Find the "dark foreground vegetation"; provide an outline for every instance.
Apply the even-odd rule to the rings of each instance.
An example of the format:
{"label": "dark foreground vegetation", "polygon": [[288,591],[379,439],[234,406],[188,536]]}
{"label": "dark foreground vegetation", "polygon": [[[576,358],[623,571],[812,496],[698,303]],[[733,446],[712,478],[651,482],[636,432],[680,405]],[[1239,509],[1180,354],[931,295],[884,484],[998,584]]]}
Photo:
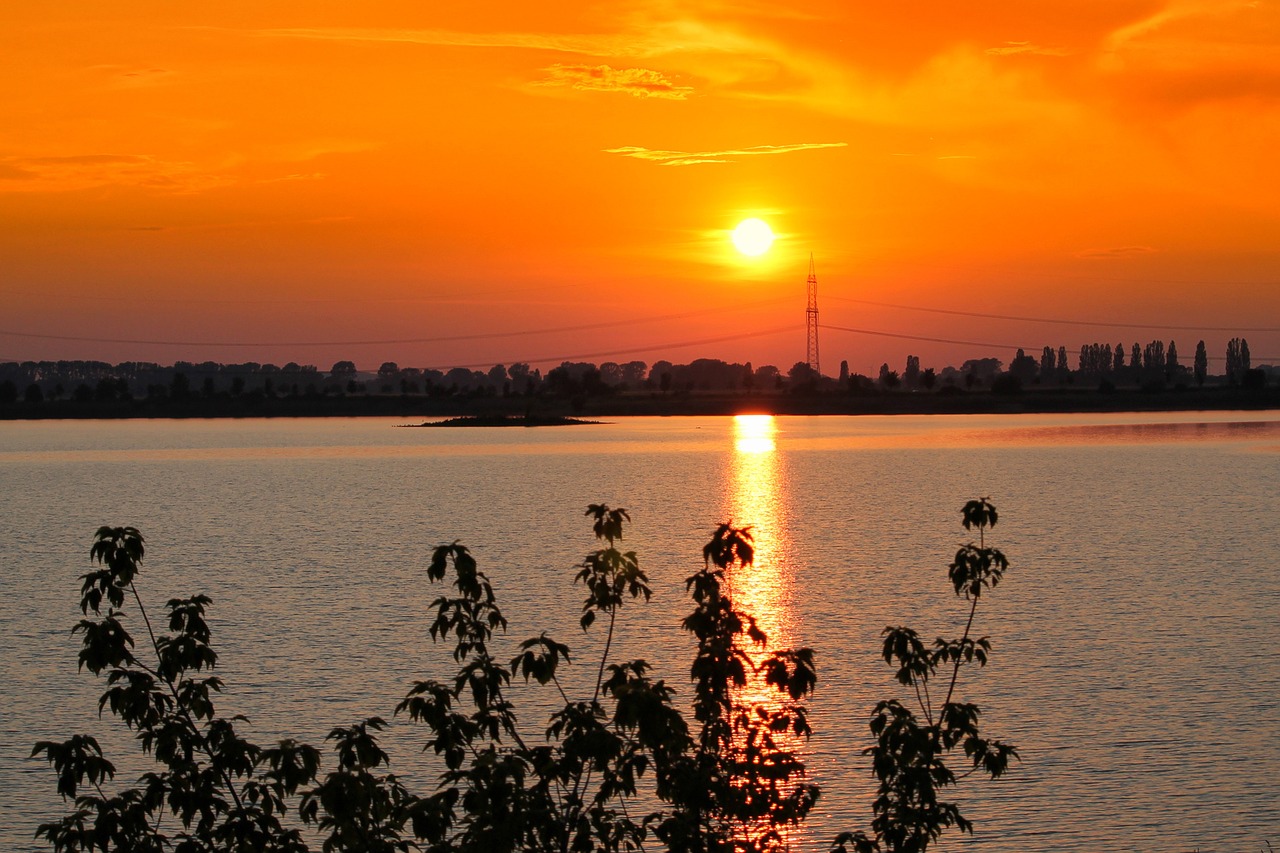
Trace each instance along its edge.
{"label": "dark foreground vegetation", "polygon": [[[58,851],[302,852],[317,844],[325,851],[548,851],[782,851],[821,795],[805,774],[802,743],[811,734],[805,702],[818,678],[811,649],[773,649],[751,615],[737,610],[724,588],[726,571],[746,571],[754,556],[750,529],[720,524],[703,550],[704,566],[685,581],[694,608],[681,624],[696,648],[688,677],[657,678],[645,660],[611,658],[615,625],[627,604],[651,595],[636,553],[620,551],[627,511],[596,504],[587,509],[599,547],[574,568],[585,595],[579,627],[607,632],[602,658],[588,663],[595,687],[570,698],[559,676],[571,650],[542,632],[501,655],[496,647],[507,627],[490,582],[467,548],[455,542],[433,549],[425,573],[450,588],[428,605],[431,639],[453,645],[454,677],[415,681],[394,712],[423,727],[425,746],[439,761],[439,784],[432,792],[410,792],[394,774],[377,736],[388,724],[378,715],[331,730],[328,750],[290,739],[262,746],[244,737],[247,719],[217,713],[213,699],[221,688],[208,618],[210,599],[202,595],[167,601],[162,624],[153,626],[136,583],[144,553],[143,537],[135,528],[100,528],[90,552],[98,567],[82,576],[79,666],[106,680],[99,706],[131,729],[156,766],[131,786],[116,785],[114,767],[91,735],[38,743],[31,756],[48,761],[71,811],[36,832]],[[973,631],[977,602],[1001,580],[1008,564],[1002,553],[984,543],[997,511],[984,499],[966,503],[961,520],[979,539],[957,550],[949,580],[969,613],[963,637],[927,643],[910,627],[886,627],[882,654],[907,698],[882,700],[869,712],[866,755],[878,787],[867,829],[843,833],[830,843],[833,853],[925,851],[947,828],[973,831],[949,793],[960,777],[976,772],[997,778],[1017,751],[980,733],[978,706],[957,700],[961,669],[986,663],[992,645]],[[516,677],[558,692],[564,705],[544,723],[524,726],[507,690]]]}

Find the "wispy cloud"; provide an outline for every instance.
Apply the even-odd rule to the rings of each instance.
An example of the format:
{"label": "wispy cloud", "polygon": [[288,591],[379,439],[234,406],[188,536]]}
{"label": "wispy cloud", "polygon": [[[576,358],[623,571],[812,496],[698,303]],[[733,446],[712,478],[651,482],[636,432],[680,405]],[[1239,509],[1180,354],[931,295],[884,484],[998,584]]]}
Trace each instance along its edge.
{"label": "wispy cloud", "polygon": [[538,85],[569,88],[586,91],[619,92],[643,98],[686,99],[693,91],[692,87],[678,85],[661,72],[643,68],[627,68],[615,69],[608,65],[589,66],[556,64],[546,69],[547,78],[538,82]]}
{"label": "wispy cloud", "polygon": [[325,180],[330,176],[326,173],[315,172],[311,173],[302,173],[290,174],[277,177],[261,179],[260,183],[276,183]]}
{"label": "wispy cloud", "polygon": [[199,170],[193,163],[164,160],[150,155],[93,153],[76,155],[0,159],[0,191],[65,191],[112,184],[131,185],[172,193],[197,192],[227,183],[226,178]]}
{"label": "wispy cloud", "polygon": [[607,152],[654,162],[666,166],[677,166],[731,162],[737,157],[781,154],[807,150],[846,147],[848,143],[842,142],[833,143],[801,143],[786,145],[770,145],[733,149],[692,152],[657,150],[631,146],[605,150]]}
{"label": "wispy cloud", "polygon": [[115,64],[100,64],[88,67],[90,71],[103,75],[111,85],[116,87],[133,88],[146,87],[158,85],[172,81],[176,76],[172,70],[160,67],[142,67],[126,66]]}
{"label": "wispy cloud", "polygon": [[400,43],[428,46],[520,49],[557,52],[595,57],[650,58],[660,56],[714,55],[775,61],[787,53],[784,46],[741,33],[729,28],[692,19],[645,19],[634,20],[614,31],[590,33],[512,32],[473,32],[431,29],[291,28],[256,29],[247,32],[253,37],[334,41]]}
{"label": "wispy cloud", "polygon": [[[522,50],[557,53],[608,61],[614,73],[634,73],[645,69],[617,68],[621,63],[649,64],[660,58],[669,75],[675,68],[704,83],[698,89],[736,97],[782,98],[807,93],[832,73],[833,67],[772,38],[722,24],[689,17],[671,18],[623,15],[612,30],[570,33],[540,32],[472,32],[430,29],[279,28],[249,30],[246,34],[260,38],[407,44],[434,47]],[[588,69],[592,64],[568,62],[559,68]]]}
{"label": "wispy cloud", "polygon": [[616,35],[602,34],[561,34],[506,32],[482,33],[440,30],[406,29],[312,28],[277,28],[252,31],[257,37],[337,41],[398,43],[434,46],[489,48],[516,48],[601,56],[632,52],[622,49],[628,40]]}
{"label": "wispy cloud", "polygon": [[1021,55],[1067,56],[1071,53],[1067,49],[1042,46],[1023,41],[1009,41],[1000,46],[986,49],[985,54],[998,56]]}
{"label": "wispy cloud", "polygon": [[1244,7],[1250,4],[1238,3],[1223,3],[1218,0],[1169,0],[1165,6],[1145,18],[1117,29],[1108,38],[1105,48],[1114,51],[1124,48],[1133,42],[1158,32],[1174,24],[1197,18],[1206,18]]}
{"label": "wispy cloud", "polygon": [[1078,252],[1076,257],[1092,259],[1100,259],[1123,258],[1157,253],[1157,248],[1143,245],[1089,249]]}

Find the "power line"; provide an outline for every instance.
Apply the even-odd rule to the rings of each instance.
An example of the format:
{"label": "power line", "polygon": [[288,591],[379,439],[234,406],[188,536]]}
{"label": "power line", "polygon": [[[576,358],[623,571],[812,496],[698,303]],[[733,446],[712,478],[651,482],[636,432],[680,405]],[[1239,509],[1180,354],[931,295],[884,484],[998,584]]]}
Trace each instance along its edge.
{"label": "power line", "polygon": [[[0,334],[23,338],[77,342],[165,346],[197,346],[213,348],[332,347],[440,343],[531,336],[634,326],[648,323],[665,322],[710,314],[723,314],[726,308],[718,307],[658,316],[539,329],[416,338],[340,341],[235,342],[154,340],[92,337],[20,332],[0,329]],[[784,297],[750,303],[738,303],[732,307],[738,310],[782,302]]]}
{"label": "power line", "polygon": [[565,355],[548,356],[534,358],[526,357],[511,359],[488,360],[481,362],[432,366],[425,368],[443,370],[455,368],[478,369],[491,366],[496,363],[506,364],[521,363],[540,364],[588,359],[614,357],[644,352],[672,350],[752,338],[765,337],[786,332],[794,332],[794,326],[788,325],[768,329],[683,341],[659,343],[622,349]]}
{"label": "power line", "polygon": [[[838,325],[823,323],[822,328],[835,330],[835,332],[848,332],[854,334],[873,334],[878,337],[887,338],[900,338],[906,341],[923,341],[929,343],[954,343],[959,346],[988,348],[988,350],[1022,350],[1026,352],[1036,352],[1036,347],[1019,346],[1014,343],[993,343],[989,341],[956,341],[950,338],[933,338],[917,334],[902,334],[895,332],[879,332],[873,329],[853,329]],[[1280,361],[1280,357],[1274,356],[1250,356],[1249,361]],[[1226,361],[1226,356],[1208,356],[1209,361]]]}
{"label": "power line", "polygon": [[[239,297],[213,298],[149,295],[144,298],[147,303],[197,305],[233,305],[237,306],[350,304],[354,299],[350,296],[324,297],[307,296],[272,298],[245,298]],[[477,291],[468,299],[441,298],[433,296],[361,296],[358,301],[362,304],[423,303],[438,305],[471,304],[489,304],[504,300],[515,293],[528,292],[517,288],[513,290],[497,291]],[[0,291],[0,296],[37,298],[43,301],[62,300],[78,302],[93,301],[119,302],[119,297],[111,294],[80,294],[48,292],[35,292],[9,289]],[[574,284],[544,285],[537,288],[540,293],[578,287]]]}
{"label": "power line", "polygon": [[[586,359],[614,357],[656,350],[664,351],[751,338],[764,337],[777,334],[795,332],[794,326],[790,325],[764,330],[678,342],[672,342],[635,347],[625,349],[566,355],[550,356],[538,358],[524,358],[450,365],[451,368],[461,367],[471,369],[478,369],[497,363],[507,364],[518,363],[546,363],[572,361]],[[438,367],[426,369],[443,369]]]}
{"label": "power line", "polygon": [[866,305],[947,315],[991,319],[1064,325],[1175,331],[1197,331],[1259,333],[1280,332],[1280,327],[1220,327],[1165,325],[1145,323],[1129,323],[1075,320],[1052,318],[1019,316],[905,305],[875,301],[828,295],[827,299]]}
{"label": "power line", "polygon": [[[440,343],[522,337],[623,327],[688,318],[709,314],[722,314],[727,309],[719,307],[637,319],[629,319],[540,329],[417,338],[340,341],[245,342],[181,341],[112,338],[60,335],[0,330],[0,334],[21,338],[79,342],[165,346],[198,346],[216,348],[332,347]],[[515,359],[520,362],[541,363],[616,356],[667,349],[674,349],[772,335],[795,330],[790,326],[680,342],[645,345],[624,349],[563,356]],[[841,297],[827,297],[842,301],[924,312],[1027,322],[1041,322],[1086,326],[1189,330],[1193,327],[1171,326],[1143,326],[1115,323],[1094,323],[1056,319],[1023,317],[901,305]],[[1003,343],[953,339],[822,324],[822,328],[849,333],[916,341],[993,349],[1036,351],[1038,347]],[[747,303],[735,303],[730,310],[738,310],[783,302],[786,297]],[[1280,331],[1268,328],[1226,329],[1205,327],[1212,331]],[[483,367],[493,362],[487,361],[454,366],[467,367]],[[1254,356],[1260,362],[1280,361],[1280,357]],[[1209,356],[1210,361],[1225,361],[1225,357]]]}
{"label": "power line", "polygon": [[999,349],[1027,349],[1018,345],[997,343],[947,339],[931,337],[836,326],[824,323],[821,328],[857,334],[862,334],[935,343],[939,343]]}

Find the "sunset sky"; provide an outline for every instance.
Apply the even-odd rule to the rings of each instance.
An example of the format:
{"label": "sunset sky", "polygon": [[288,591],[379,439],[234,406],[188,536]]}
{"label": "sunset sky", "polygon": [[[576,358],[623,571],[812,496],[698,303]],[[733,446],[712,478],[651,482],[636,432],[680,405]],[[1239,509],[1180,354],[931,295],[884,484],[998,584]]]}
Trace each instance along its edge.
{"label": "sunset sky", "polygon": [[[1257,363],[1280,363],[1280,5],[1272,1],[1114,0],[882,3],[631,2],[588,4],[369,2],[61,3],[5,3],[0,18],[0,360],[54,359],[243,361],[436,367],[710,357],[788,367],[805,358],[805,280],[812,251],[819,281],[822,371],[870,371],[915,352],[928,367],[1043,347],[1097,342],[1175,340],[1186,364],[1201,337],[1219,358],[1229,337],[1244,335]],[[746,217],[763,218],[779,237],[758,259],[737,252],[728,233]]]}

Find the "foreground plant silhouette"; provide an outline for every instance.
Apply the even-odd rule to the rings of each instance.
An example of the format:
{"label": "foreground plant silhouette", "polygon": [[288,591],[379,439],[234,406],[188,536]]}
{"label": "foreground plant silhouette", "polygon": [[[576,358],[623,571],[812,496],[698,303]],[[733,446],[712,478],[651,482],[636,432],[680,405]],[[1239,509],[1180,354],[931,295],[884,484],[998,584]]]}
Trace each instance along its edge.
{"label": "foreground plant silhouette", "polygon": [[[93,736],[37,743],[31,756],[43,756],[58,774],[58,791],[75,809],[36,831],[58,851],[305,851],[317,837],[324,851],[630,851],[654,842],[671,851],[773,851],[785,849],[788,830],[804,821],[819,796],[793,746],[811,734],[804,702],[817,680],[810,648],[747,654],[768,641],[751,616],[736,610],[723,588],[725,570],[752,564],[751,530],[720,524],[703,550],[704,566],[685,581],[695,607],[682,624],[695,640],[690,718],[673,690],[643,660],[609,661],[617,616],[626,601],[652,594],[635,553],[618,550],[628,512],[594,504],[586,510],[602,547],[583,558],[575,580],[586,588],[580,626],[607,625],[590,698],[570,699],[557,673],[571,651],[545,634],[524,641],[508,664],[494,657],[494,632],[507,626],[489,581],[465,546],[455,543],[435,548],[427,573],[432,582],[452,578],[452,592],[433,601],[432,640],[452,642],[458,672],[451,681],[417,681],[395,710],[428,729],[426,745],[444,764],[436,792],[414,795],[391,773],[376,734],[387,726],[379,716],[330,731],[335,768],[323,775],[320,749],[290,739],[262,748],[236,731],[244,717],[217,717],[212,699],[223,683],[207,673],[217,662],[205,616],[209,598],[171,599],[166,605],[168,632],[157,637],[134,583],[144,552],[143,536],[134,528],[99,528],[90,554],[101,568],[82,576],[82,619],[80,665],[107,680],[99,705],[130,727],[159,768],[114,795],[103,789],[116,773]],[[950,571],[957,592],[973,601],[964,637],[927,648],[909,628],[886,628],[885,660],[898,665],[898,681],[915,689],[923,721],[896,700],[879,703],[871,719],[873,768],[881,783],[870,834],[848,832],[834,841],[832,850],[922,851],[949,825],[972,831],[955,805],[939,801],[937,792],[957,779],[944,760],[959,747],[976,768],[998,777],[1015,751],[978,735],[978,708],[951,700],[962,664],[985,664],[989,642],[969,637],[978,597],[997,583],[1008,563],[981,542],[960,549]],[[521,731],[506,690],[514,677],[555,688],[564,702],[537,739]],[[983,532],[997,517],[986,499],[967,504],[963,521]],[[149,641],[140,653],[125,623],[125,599],[132,596]],[[743,702],[741,689],[754,677],[776,694],[769,702]],[[945,699],[934,709],[928,678],[940,673],[950,678]],[[312,831],[308,836],[283,820],[291,808]]]}

